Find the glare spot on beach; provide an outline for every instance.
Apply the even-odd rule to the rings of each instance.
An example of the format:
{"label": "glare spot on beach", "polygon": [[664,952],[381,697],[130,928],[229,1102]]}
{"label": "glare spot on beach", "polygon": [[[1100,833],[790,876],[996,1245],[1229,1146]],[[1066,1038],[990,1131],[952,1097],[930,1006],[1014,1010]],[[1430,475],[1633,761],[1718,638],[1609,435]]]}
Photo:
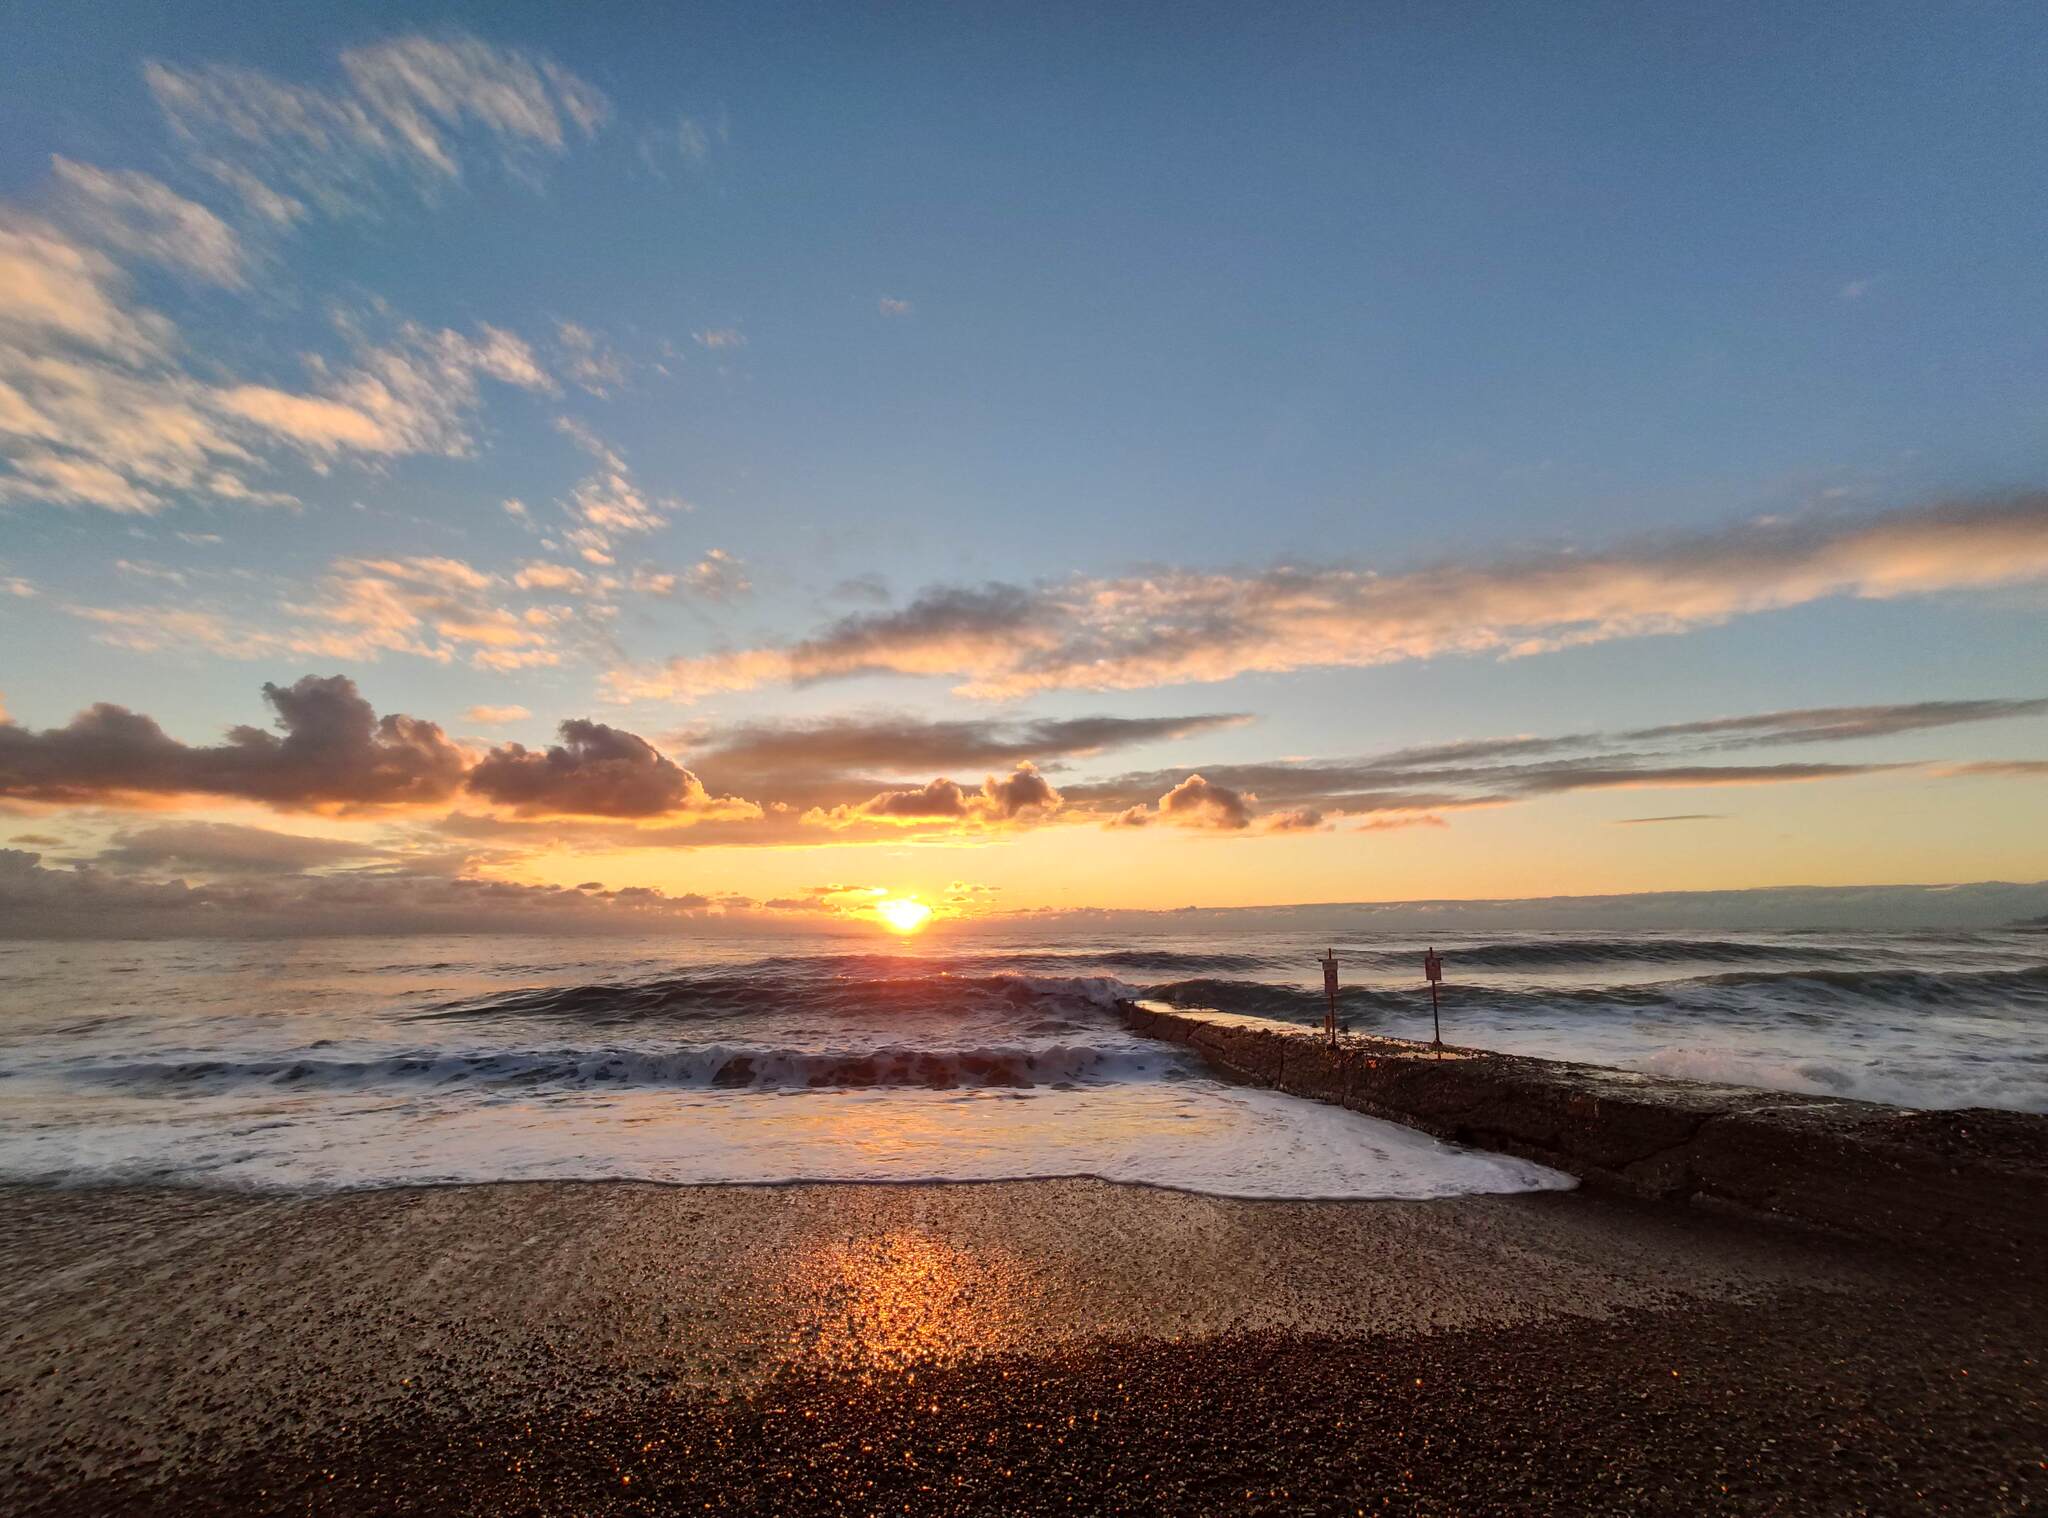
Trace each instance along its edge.
{"label": "glare spot on beach", "polygon": [[1022,1261],[999,1249],[965,1247],[911,1229],[814,1246],[795,1261],[782,1300],[805,1304],[813,1322],[799,1336],[817,1356],[838,1367],[865,1369],[898,1368],[992,1352],[1015,1345],[1038,1319],[1042,1303],[1032,1270]]}

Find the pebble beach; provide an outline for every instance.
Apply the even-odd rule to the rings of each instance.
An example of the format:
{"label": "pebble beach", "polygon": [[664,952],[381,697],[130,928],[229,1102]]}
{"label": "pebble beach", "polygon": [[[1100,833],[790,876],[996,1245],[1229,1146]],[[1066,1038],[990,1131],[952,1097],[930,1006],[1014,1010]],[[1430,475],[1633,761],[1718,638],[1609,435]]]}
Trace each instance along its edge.
{"label": "pebble beach", "polygon": [[495,1184],[312,1195],[130,1188],[0,1190],[0,1288],[14,1306],[0,1388],[0,1469],[21,1513],[809,1512],[2020,1513],[2048,1502],[2048,1306],[2010,1266],[1852,1245],[1786,1228],[1573,1192],[1408,1201],[1243,1201],[1080,1179],[988,1184],[685,1187],[621,1183]]}

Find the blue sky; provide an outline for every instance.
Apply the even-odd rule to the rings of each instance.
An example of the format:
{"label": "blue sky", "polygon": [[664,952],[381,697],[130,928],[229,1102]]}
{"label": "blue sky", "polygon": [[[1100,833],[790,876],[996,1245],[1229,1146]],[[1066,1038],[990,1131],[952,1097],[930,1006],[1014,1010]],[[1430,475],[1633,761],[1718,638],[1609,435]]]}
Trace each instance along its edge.
{"label": "blue sky", "polygon": [[[0,698],[18,730],[56,730],[93,700],[144,712],[188,745],[267,717],[259,686],[344,674],[375,706],[539,752],[566,717],[640,735],[723,794],[774,807],[696,761],[741,726],[901,715],[953,723],[1244,713],[1248,723],[1031,761],[1087,790],[1115,777],[1518,735],[1613,733],[1730,714],[2043,696],[2043,472],[2048,19],[2032,7],[1167,7],[208,7],[9,7],[16,57],[0,112],[0,208],[36,281],[61,266],[80,281],[16,320],[6,379],[30,408],[0,448]],[[2041,819],[2038,774],[1917,778],[1909,793],[1937,819],[1857,864],[1805,837],[1698,869],[1664,851],[1672,886],[1967,877],[2026,869],[2000,818]],[[778,831],[773,869],[732,845],[636,844],[582,800],[548,812],[552,833],[459,868],[532,881],[602,858],[606,880],[766,896],[828,866]],[[1594,822],[1587,793],[1512,805],[1552,823],[1466,844],[1490,818],[1323,799],[1314,839],[1257,838],[1272,806],[1199,810],[1245,849],[1303,849],[1321,900],[1358,855],[1364,821],[1429,817],[1467,895],[1506,846],[1531,878],[1558,837]],[[1110,827],[1108,799],[878,832],[871,846],[970,844],[1019,906],[1052,899],[1019,823],[1082,822],[1119,898],[1182,866]],[[2044,753],[2042,714],[2018,711],[1775,748],[1813,762],[2033,763]],[[1835,843],[1899,807],[1799,779],[1799,802],[1744,787],[1745,807],[1818,809]],[[179,411],[55,410],[51,359]],[[1030,600],[995,653],[986,601],[933,642],[933,610],[995,582]],[[274,802],[231,790],[175,793],[207,825],[275,828]],[[77,806],[52,865],[91,858],[134,795]],[[1196,873],[1283,899],[1285,871],[1209,849]],[[1515,588],[1562,556],[1609,565],[1536,609]],[[1649,853],[1569,880],[1587,890],[1659,883]],[[331,796],[296,799],[294,827],[347,832]],[[915,749],[859,772],[887,787],[926,781]],[[1190,663],[1186,648],[1253,601],[1268,608]],[[789,807],[853,806],[820,776]],[[708,655],[754,658],[706,683]]]}

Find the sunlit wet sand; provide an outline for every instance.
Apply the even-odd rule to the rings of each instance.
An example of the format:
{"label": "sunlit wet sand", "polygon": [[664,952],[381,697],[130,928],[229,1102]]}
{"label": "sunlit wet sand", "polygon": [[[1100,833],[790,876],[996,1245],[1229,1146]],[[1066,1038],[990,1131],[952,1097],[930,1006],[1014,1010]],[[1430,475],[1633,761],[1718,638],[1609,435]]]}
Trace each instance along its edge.
{"label": "sunlit wet sand", "polygon": [[[1248,1202],[1086,1180],[960,1185],[721,1187],[546,1182],[293,1196],[182,1190],[0,1190],[0,1282],[15,1321],[0,1378],[0,1459],[33,1510],[204,1509],[216,1502],[343,1511],[672,1509],[827,1510],[851,1492],[853,1511],[1035,1510],[1092,1491],[1101,1507],[1219,1509],[1237,1482],[1330,1506],[1392,1494],[1421,1509],[1516,1471],[1533,1507],[1602,1489],[1643,1498],[1675,1470],[1761,1501],[1809,1468],[1895,1495],[1906,1484],[1980,1496],[2036,1490],[2044,1317],[2036,1291],[1791,1233],[1568,1193],[1415,1202]],[[1882,1434],[1910,1417],[1912,1429],[1960,1429],[1961,1443]]]}

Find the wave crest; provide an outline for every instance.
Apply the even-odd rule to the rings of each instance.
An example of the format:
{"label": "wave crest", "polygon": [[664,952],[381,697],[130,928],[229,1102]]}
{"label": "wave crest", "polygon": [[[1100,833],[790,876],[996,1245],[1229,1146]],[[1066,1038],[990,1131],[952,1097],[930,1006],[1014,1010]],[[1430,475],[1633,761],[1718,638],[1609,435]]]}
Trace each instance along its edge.
{"label": "wave crest", "polygon": [[254,1086],[281,1091],[347,1091],[433,1089],[586,1091],[633,1088],[721,1090],[913,1087],[929,1089],[1058,1087],[1179,1078],[1194,1072],[1187,1056],[1168,1048],[1053,1045],[1040,1047],[884,1048],[848,1051],[812,1051],[767,1047],[698,1047],[667,1052],[617,1049],[566,1049],[457,1054],[422,1051],[357,1061],[314,1058],[129,1064],[71,1068],[64,1074],[76,1084],[142,1095],[213,1095]]}

